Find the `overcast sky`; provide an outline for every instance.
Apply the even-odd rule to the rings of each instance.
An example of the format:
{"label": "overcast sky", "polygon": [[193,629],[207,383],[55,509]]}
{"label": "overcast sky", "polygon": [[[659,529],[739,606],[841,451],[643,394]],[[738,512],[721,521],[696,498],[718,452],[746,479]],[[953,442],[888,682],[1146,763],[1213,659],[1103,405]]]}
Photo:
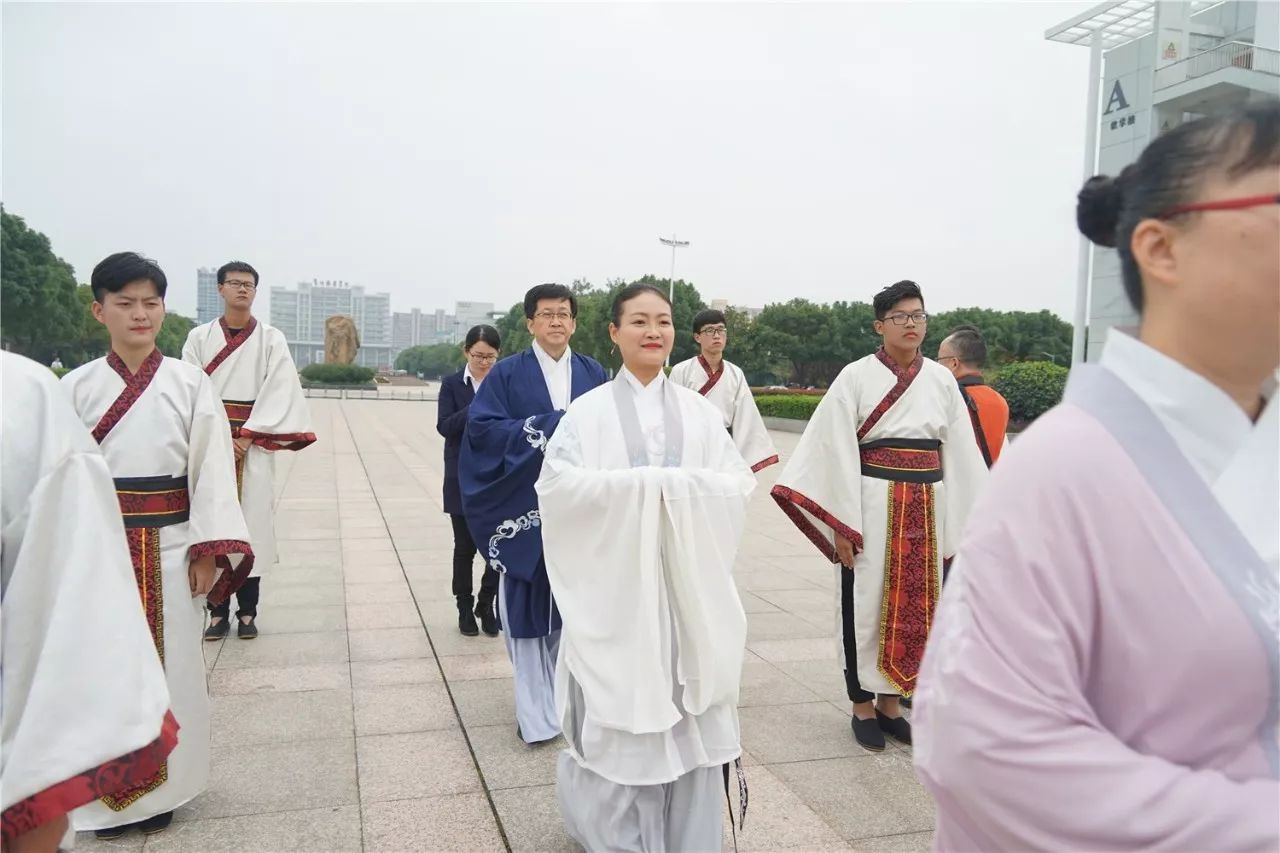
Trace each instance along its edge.
{"label": "overcast sky", "polygon": [[3,201],[45,234],[84,282],[99,258],[129,248],[156,257],[169,275],[171,309],[194,313],[196,269],[239,257],[256,265],[266,287],[314,279],[342,279],[392,294],[393,310],[449,308],[460,298],[509,305],[534,283],[667,274],[671,255],[656,238],[674,233],[693,244],[679,253],[676,273],[712,297],[754,307],[800,295],[818,301],[862,299],[901,277],[918,280],[934,310],[962,306],[1051,310],[1069,318],[1075,277],[1074,195],[1080,185],[1087,49],[1043,41],[1043,30],[1091,6],[1091,2],[912,2],[825,4],[261,4],[3,5]]}

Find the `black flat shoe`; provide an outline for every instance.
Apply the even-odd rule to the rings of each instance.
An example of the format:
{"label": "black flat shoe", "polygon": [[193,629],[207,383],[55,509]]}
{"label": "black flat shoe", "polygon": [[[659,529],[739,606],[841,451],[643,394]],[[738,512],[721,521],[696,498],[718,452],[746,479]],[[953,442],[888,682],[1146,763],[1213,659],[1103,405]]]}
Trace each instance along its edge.
{"label": "black flat shoe", "polygon": [[122,826],[94,830],[95,837],[100,840],[114,840],[123,837],[130,826],[126,825]]}
{"label": "black flat shoe", "polygon": [[259,632],[256,626],[256,617],[251,617],[248,623],[238,620],[237,631],[237,635],[239,639],[246,640],[257,638]]}
{"label": "black flat shoe", "polygon": [[876,752],[883,751],[886,747],[885,739],[877,719],[864,720],[854,717],[851,724],[855,739],[859,745],[868,750]]}
{"label": "black flat shoe", "polygon": [[203,636],[205,641],[212,642],[222,640],[228,636],[230,625],[228,619],[222,619],[217,623],[211,623],[206,629]]}
{"label": "black flat shoe", "polygon": [[912,734],[910,722],[903,717],[891,718],[877,710],[876,715],[879,728],[885,733],[902,743],[908,745],[912,745]]}
{"label": "black flat shoe", "polygon": [[474,614],[469,609],[459,613],[459,617],[458,624],[460,633],[465,636],[472,637],[478,636],[479,631]]}
{"label": "black flat shoe", "polygon": [[479,617],[480,621],[480,628],[486,636],[493,637],[498,636],[500,628],[492,603],[487,604],[478,604],[475,611],[475,616]]}
{"label": "black flat shoe", "polygon": [[167,812],[160,813],[137,824],[138,829],[145,835],[153,835],[157,833],[162,832],[168,828],[172,822],[174,814],[172,810]]}

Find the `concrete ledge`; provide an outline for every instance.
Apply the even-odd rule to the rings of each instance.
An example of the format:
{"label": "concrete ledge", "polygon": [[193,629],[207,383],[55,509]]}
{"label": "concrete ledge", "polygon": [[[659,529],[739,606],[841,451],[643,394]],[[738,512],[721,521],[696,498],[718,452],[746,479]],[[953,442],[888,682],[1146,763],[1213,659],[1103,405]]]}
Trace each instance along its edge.
{"label": "concrete ledge", "polygon": [[764,416],[763,421],[768,429],[794,433],[803,433],[808,424],[808,420],[803,420]]}

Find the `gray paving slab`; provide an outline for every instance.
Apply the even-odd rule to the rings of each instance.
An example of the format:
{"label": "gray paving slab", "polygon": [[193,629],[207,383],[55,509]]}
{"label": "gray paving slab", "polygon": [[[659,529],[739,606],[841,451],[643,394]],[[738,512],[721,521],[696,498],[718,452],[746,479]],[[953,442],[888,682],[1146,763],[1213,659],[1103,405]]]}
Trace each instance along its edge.
{"label": "gray paving slab", "polygon": [[[451,588],[452,532],[440,505],[441,448],[431,403],[311,400],[321,443],[277,460],[279,562],[264,573],[260,639],[206,645],[216,747],[209,790],[178,814],[174,829],[145,845],[162,851],[246,849],[269,851],[573,850],[560,822],[553,782],[558,743],[531,748],[516,738],[511,670],[501,639],[460,636]],[[901,748],[870,757],[854,745],[832,639],[832,570],[777,510],[767,491],[780,468],[762,472],[735,573],[748,616],[749,644],[743,674],[740,716],[752,800],[746,829],[738,833],[739,849],[914,851],[929,845],[933,811],[910,771],[910,753]],[[128,850],[142,847],[139,836],[106,846],[82,835],[77,850]],[[795,436],[774,434],[783,454],[794,446]],[[476,559],[473,576],[478,589],[482,562]]]}

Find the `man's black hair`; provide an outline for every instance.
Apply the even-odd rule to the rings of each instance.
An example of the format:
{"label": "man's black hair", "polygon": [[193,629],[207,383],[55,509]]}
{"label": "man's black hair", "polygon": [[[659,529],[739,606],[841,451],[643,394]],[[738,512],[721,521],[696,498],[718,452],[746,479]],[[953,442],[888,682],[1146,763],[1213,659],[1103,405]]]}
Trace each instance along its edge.
{"label": "man's black hair", "polygon": [[723,312],[715,309],[704,309],[696,314],[693,320],[693,330],[694,334],[699,333],[704,326],[715,324],[726,325],[727,321]]}
{"label": "man's black hair", "polygon": [[247,273],[252,275],[255,289],[259,282],[259,276],[256,270],[252,266],[245,262],[241,261],[232,261],[218,268],[217,275],[217,283],[220,285],[224,283],[228,273],[235,272],[240,272]]}
{"label": "man's black hair", "polygon": [[903,280],[882,289],[874,298],[873,305],[876,319],[883,321],[893,307],[904,300],[914,298],[920,299],[923,307],[924,301],[920,287],[915,282],[908,280]]}
{"label": "man's black hair", "polygon": [[570,312],[572,317],[576,319],[578,311],[578,305],[576,297],[570,288],[562,284],[548,283],[535,286],[526,293],[523,305],[526,318],[532,320],[537,310],[538,303],[542,300],[566,301],[570,302]]}
{"label": "man's black hair", "polygon": [[102,303],[107,292],[116,293],[131,283],[141,280],[151,281],[156,288],[159,296],[164,299],[167,289],[167,277],[156,262],[135,252],[119,252],[109,256],[97,264],[92,272],[90,285],[95,301]]}

